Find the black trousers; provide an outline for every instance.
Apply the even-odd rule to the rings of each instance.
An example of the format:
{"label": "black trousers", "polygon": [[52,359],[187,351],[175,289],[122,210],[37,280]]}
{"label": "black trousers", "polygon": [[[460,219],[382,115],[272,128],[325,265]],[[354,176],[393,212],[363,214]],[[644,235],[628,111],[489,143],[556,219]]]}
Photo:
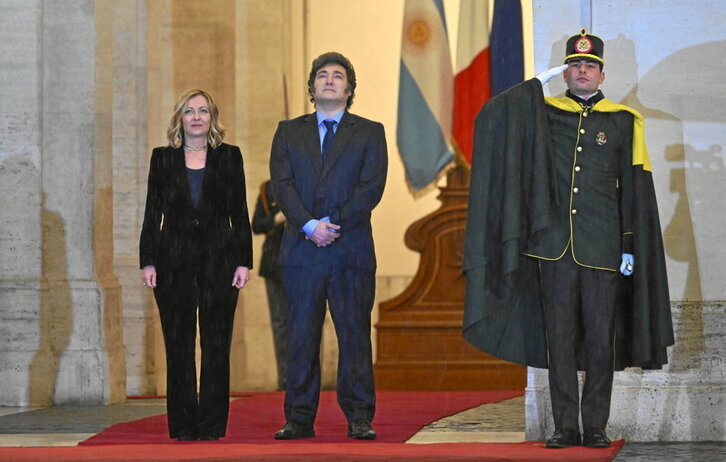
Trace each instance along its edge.
{"label": "black trousers", "polygon": [[[167,405],[169,434],[171,438],[206,436],[224,437],[226,433],[229,404],[230,374],[230,355],[234,315],[239,291],[231,285],[234,271],[213,271],[208,265],[200,264],[164,271],[157,268],[157,287],[154,292],[159,311],[165,346],[167,366]],[[195,357],[197,317],[199,323],[201,358],[199,394],[197,388]]]}
{"label": "black trousers", "polygon": [[286,388],[287,378],[288,320],[289,314],[288,302],[281,276],[276,276],[265,277],[265,283],[271,323],[278,377],[278,389],[283,390]]}
{"label": "black trousers", "polygon": [[600,270],[579,266],[573,259],[569,248],[562,258],[554,261],[540,260],[540,271],[549,360],[549,382],[554,422],[557,429],[579,429],[580,402],[579,398],[576,355],[577,339],[582,338],[584,345],[584,369],[586,374],[581,403],[583,429],[604,429],[609,418],[613,373],[613,352],[614,314],[617,297],[619,272]]}
{"label": "black trousers", "polygon": [[337,379],[337,391],[338,403],[348,421],[373,419],[375,408],[375,391],[372,362],[371,331],[371,311],[374,303],[375,285],[375,271],[367,269],[326,267],[321,264],[304,267],[284,267],[284,281],[289,303],[289,322],[288,377],[284,407],[286,420],[310,425],[314,422],[318,407],[321,381],[320,358],[320,347],[327,302],[329,306],[337,337],[339,352]]}

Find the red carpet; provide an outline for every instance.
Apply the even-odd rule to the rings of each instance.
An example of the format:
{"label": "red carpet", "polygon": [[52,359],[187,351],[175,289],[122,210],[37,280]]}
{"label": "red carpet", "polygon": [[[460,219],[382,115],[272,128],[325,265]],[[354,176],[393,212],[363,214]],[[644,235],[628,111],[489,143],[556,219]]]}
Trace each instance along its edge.
{"label": "red carpet", "polygon": [[522,395],[522,391],[447,392],[392,392],[380,391],[374,425],[379,435],[378,441],[354,441],[345,436],[346,424],[333,392],[323,392],[316,425],[316,438],[294,441],[276,441],[271,437],[284,422],[282,407],[283,393],[264,393],[247,395],[231,403],[228,436],[217,442],[178,442],[167,439],[166,416],[158,416],[115,425],[74,447],[28,448],[0,447],[0,461],[32,462],[51,460],[55,462],[86,461],[104,462],[173,460],[178,461],[382,461],[501,461],[505,460],[528,461],[611,461],[623,445],[623,440],[615,441],[612,448],[599,450],[580,447],[558,450],[547,450],[542,442],[512,443],[466,443],[402,444],[422,427],[443,417],[486,403],[492,403]]}
{"label": "red carpet", "polygon": [[0,448],[0,460],[22,462],[52,461],[57,462],[86,461],[103,462],[172,460],[177,461],[282,461],[392,461],[400,462],[431,461],[609,461],[613,459],[624,442],[619,439],[608,449],[587,449],[582,447],[556,450],[545,449],[542,443],[454,443],[421,445],[388,443],[376,444],[357,442],[342,444],[326,444],[308,443],[300,444],[280,443],[275,445],[183,443],[172,445],[141,445],[43,448]]}
{"label": "red carpet", "polygon": [[[522,391],[431,392],[408,392],[378,391],[377,396],[377,409],[373,424],[379,438],[372,443],[403,443],[422,427],[436,420],[485,403],[492,403],[522,395]],[[284,392],[251,394],[233,401],[230,406],[230,414],[226,437],[212,444],[237,444],[242,443],[265,444],[281,444],[272,437],[285,422],[283,407]],[[84,446],[118,444],[179,444],[168,438],[166,416],[162,415],[114,425],[80,444]],[[352,441],[346,436],[347,426],[346,420],[336,401],[335,392],[323,392],[315,424],[316,436],[313,440],[298,440],[287,444],[324,443],[347,443]]]}

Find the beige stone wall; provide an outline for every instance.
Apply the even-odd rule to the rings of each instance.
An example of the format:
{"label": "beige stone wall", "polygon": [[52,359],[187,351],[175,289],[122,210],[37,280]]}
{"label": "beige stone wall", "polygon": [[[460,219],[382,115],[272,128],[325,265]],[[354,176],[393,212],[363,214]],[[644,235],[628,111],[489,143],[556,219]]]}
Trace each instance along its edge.
{"label": "beige stone wall", "polygon": [[[238,1],[234,16],[236,35],[235,65],[234,69],[237,94],[236,101],[230,101],[237,115],[236,136],[232,141],[240,146],[244,155],[249,210],[251,218],[261,183],[269,178],[268,162],[271,141],[278,121],[287,118],[291,110],[286,97],[286,86],[290,85],[295,69],[293,48],[299,41],[301,23],[302,3],[275,0],[267,2]],[[253,278],[245,289],[241,291],[236,318],[233,348],[232,388],[236,390],[263,389],[275,389],[277,384],[275,361],[264,282],[254,270]],[[258,265],[263,240],[262,236],[254,236],[254,266]]]}
{"label": "beige stone wall", "polygon": [[114,256],[113,269],[122,286],[123,324],[123,342],[126,352],[126,372],[127,392],[133,394],[148,393],[156,388],[156,358],[151,354],[161,335],[155,328],[156,313],[150,299],[148,290],[140,284],[138,252],[138,241],[142,218],[141,211],[145,197],[147,160],[147,57],[146,46],[147,5],[145,0],[137,0],[125,2],[112,2],[113,22],[110,26],[112,33],[113,89],[112,134],[113,150],[113,239]]}
{"label": "beige stone wall", "polygon": [[[402,291],[415,272],[419,256],[402,245],[407,225],[438,207],[435,190],[417,199],[408,191],[394,139],[403,0],[324,2],[320,0],[215,0],[207,2],[184,0],[78,0],[70,2],[2,0],[3,38],[3,107],[22,107],[19,117],[4,109],[0,134],[2,189],[8,199],[1,210],[10,223],[2,228],[4,242],[11,244],[0,259],[4,341],[0,348],[0,369],[21,371],[7,377],[3,403],[42,403],[75,398],[61,388],[73,386],[79,366],[100,366],[101,401],[122,399],[124,386],[130,395],[165,393],[165,357],[157,313],[152,294],[138,283],[138,238],[142,218],[150,149],[165,143],[165,131],[176,96],[191,86],[210,91],[219,104],[228,142],[242,147],[247,178],[248,206],[253,208],[259,184],[267,178],[270,143],[278,121],[312,111],[304,86],[312,58],[333,48],[349,56],[356,68],[360,85],[353,112],[385,123],[390,157],[388,186],[373,219],[379,263],[377,301],[387,300]],[[263,281],[253,271],[253,279],[240,296],[233,343],[232,383],[234,391],[273,389],[276,382],[272,342]],[[327,388],[335,383],[336,344],[330,324],[324,338],[324,383]],[[457,1],[445,1],[450,25],[457,23]],[[263,239],[255,235],[254,247],[257,261]],[[76,339],[77,332],[94,332],[90,339]],[[101,358],[101,362],[87,361],[87,351]]]}

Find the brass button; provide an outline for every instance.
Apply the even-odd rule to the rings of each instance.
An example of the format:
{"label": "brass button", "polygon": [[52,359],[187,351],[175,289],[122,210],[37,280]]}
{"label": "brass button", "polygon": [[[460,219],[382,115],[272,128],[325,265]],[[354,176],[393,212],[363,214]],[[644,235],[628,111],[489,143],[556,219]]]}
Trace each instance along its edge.
{"label": "brass button", "polygon": [[585,129],[583,128],[581,128],[580,131],[581,134],[584,134],[585,133]]}
{"label": "brass button", "polygon": [[573,215],[577,213],[577,210],[576,209],[572,209],[571,213],[573,214]]}
{"label": "brass button", "polygon": [[573,191],[576,195],[579,191],[579,188],[575,187],[574,189],[573,187]]}
{"label": "brass button", "polygon": [[578,152],[581,152],[582,151],[582,147],[580,146],[578,146],[577,149]]}
{"label": "brass button", "polygon": [[575,169],[576,172],[579,172],[581,170],[580,166],[576,166]]}

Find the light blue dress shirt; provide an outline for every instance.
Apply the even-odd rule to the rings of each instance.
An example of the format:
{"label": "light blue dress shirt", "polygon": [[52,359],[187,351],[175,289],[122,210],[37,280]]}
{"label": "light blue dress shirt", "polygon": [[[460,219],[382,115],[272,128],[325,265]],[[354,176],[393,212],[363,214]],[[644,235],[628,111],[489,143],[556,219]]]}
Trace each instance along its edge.
{"label": "light blue dress shirt", "polygon": [[[324,137],[327,131],[327,128],[323,122],[326,120],[335,120],[336,122],[333,129],[335,134],[336,133],[341,120],[346,110],[342,110],[332,117],[327,117],[318,111],[316,111],[317,123],[318,123],[320,147],[322,153],[322,145]],[[320,221],[326,222],[330,222],[329,215],[320,219],[311,219],[302,227],[302,231],[306,233],[307,236],[311,236],[314,230]]]}

